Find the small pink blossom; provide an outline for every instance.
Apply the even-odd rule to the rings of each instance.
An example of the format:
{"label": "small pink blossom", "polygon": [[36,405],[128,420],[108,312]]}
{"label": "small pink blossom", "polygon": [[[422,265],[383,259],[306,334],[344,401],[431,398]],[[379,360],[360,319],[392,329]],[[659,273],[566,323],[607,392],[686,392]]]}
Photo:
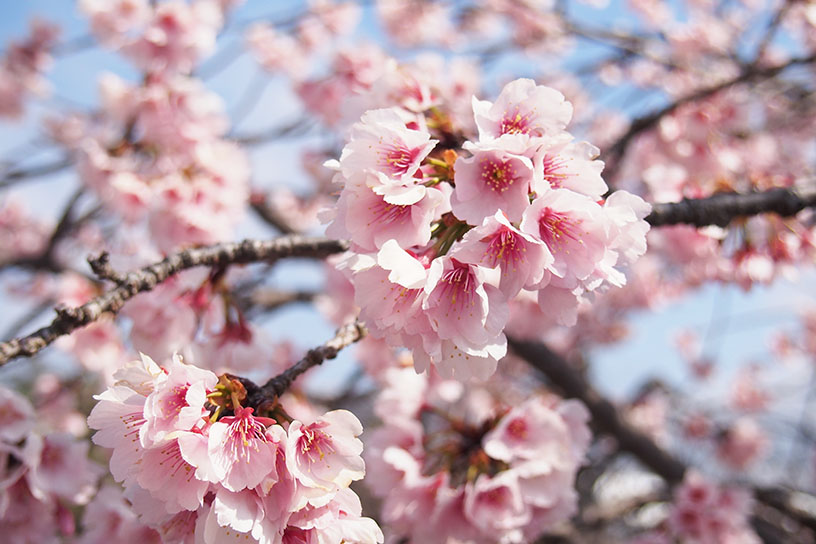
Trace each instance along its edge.
{"label": "small pink blossom", "polygon": [[587,142],[563,142],[556,140],[552,144],[540,146],[535,153],[533,160],[536,184],[534,189],[539,195],[549,189],[563,188],[598,199],[609,190],[601,175],[604,166],[603,162],[594,159],[598,156],[599,150]]}
{"label": "small pink blossom", "polygon": [[529,506],[524,502],[515,472],[509,470],[492,477],[483,474],[478,477],[474,484],[466,486],[465,491],[464,512],[469,521],[485,533],[489,534],[494,531],[503,532],[523,526],[531,519],[532,512]]}
{"label": "small pink blossom", "polygon": [[530,287],[544,283],[545,276],[549,276],[548,267],[554,262],[547,246],[540,241],[514,227],[501,210],[492,217],[487,217],[482,225],[466,233],[451,255],[464,262],[480,265],[487,268],[499,267],[501,278],[498,287],[509,301],[524,287]]}
{"label": "small pink blossom", "polygon": [[608,237],[602,208],[590,198],[565,189],[554,189],[537,198],[524,213],[520,227],[522,231],[531,234],[544,242],[554,257],[552,272],[564,280],[567,285],[576,283],[587,278],[593,273],[605,254]]}
{"label": "small pink blossom", "polygon": [[493,215],[500,209],[510,220],[516,222],[520,220],[523,212],[529,205],[529,195],[533,178],[533,163],[526,157],[511,154],[499,147],[475,146],[466,148],[474,154],[468,158],[459,158],[455,165],[455,189],[451,199],[451,209],[458,218],[476,226],[481,225],[484,219]]}
{"label": "small pink blossom", "polygon": [[265,481],[274,482],[277,478],[275,463],[278,450],[282,446],[284,430],[271,419],[253,416],[253,408],[238,408],[234,416],[223,417],[209,428],[208,453],[214,468],[214,473],[218,480],[228,490],[237,492],[247,488],[253,488]]}
{"label": "small pink blossom", "polygon": [[327,230],[328,235],[340,238],[348,238],[363,250],[374,251],[380,248],[387,240],[395,239],[403,248],[426,245],[431,236],[431,222],[445,211],[443,206],[447,199],[443,190],[420,187],[422,195],[419,200],[409,204],[394,204],[387,201],[387,197],[377,194],[375,188],[383,185],[377,175],[368,174],[364,182],[352,184],[342,193],[337,205],[338,211],[337,216]]}
{"label": "small pink blossom", "polygon": [[202,417],[209,414],[204,407],[208,393],[214,389],[218,379],[214,373],[184,363],[179,356],[175,355],[169,367],[167,379],[160,384],[147,396],[144,406],[144,415],[145,423],[140,432],[141,444],[146,447],[159,444],[173,431],[185,431],[193,428]]}
{"label": "small pink blossom", "polygon": [[571,464],[573,461],[570,450],[571,438],[565,420],[555,411],[544,404],[541,398],[534,397],[514,408],[503,417],[497,426],[486,435],[483,440],[485,452],[493,458],[509,462],[521,459],[535,459],[540,462],[558,466]]}
{"label": "small pink blossom", "polygon": [[395,107],[390,109],[372,110],[365,113],[359,122],[354,125],[350,132],[350,140],[343,150],[340,160],[340,167],[345,176],[350,177],[356,172],[369,170],[383,173],[389,177],[411,184],[422,162],[438,142],[430,139],[428,131],[411,129],[406,126],[406,120]]}
{"label": "small pink blossom", "polygon": [[34,427],[35,412],[29,400],[13,390],[0,386],[0,441],[9,444],[16,444],[25,438]]}
{"label": "small pink blossom", "polygon": [[559,91],[543,86],[537,86],[532,79],[518,79],[505,86],[494,103],[473,99],[473,108],[481,142],[500,138],[505,135],[521,134],[530,139],[551,137],[562,131],[568,124],[572,116],[572,106]]}
{"label": "small pink blossom", "polygon": [[33,495],[41,500],[52,494],[75,503],[84,504],[89,500],[95,490],[99,466],[91,463],[88,458],[90,443],[84,440],[79,440],[66,433],[54,433],[44,436],[33,434],[28,436],[22,452],[22,459],[29,469],[26,473],[26,479]]}
{"label": "small pink blossom", "polygon": [[305,488],[305,496],[312,505],[320,506],[326,503],[326,497],[331,497],[331,493],[348,486],[350,482],[362,478],[365,471],[365,465],[360,455],[362,451],[362,442],[357,438],[362,432],[362,426],[357,418],[346,410],[336,410],[325,414],[316,421],[308,425],[296,420],[290,424],[286,448],[287,468]]}

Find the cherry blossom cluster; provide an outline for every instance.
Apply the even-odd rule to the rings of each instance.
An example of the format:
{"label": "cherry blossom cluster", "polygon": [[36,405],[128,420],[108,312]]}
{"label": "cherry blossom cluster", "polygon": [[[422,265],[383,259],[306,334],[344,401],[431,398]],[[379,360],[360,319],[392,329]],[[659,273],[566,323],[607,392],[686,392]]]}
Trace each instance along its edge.
{"label": "cherry blossom cluster", "polygon": [[56,42],[59,32],[58,26],[34,19],[31,24],[30,35],[23,41],[10,43],[4,56],[0,61],[0,117],[7,117],[16,118],[21,116],[24,110],[24,101],[27,94],[44,95],[49,88],[42,74],[51,64],[50,52]]}
{"label": "cherry blossom cluster", "polygon": [[55,431],[43,429],[47,413],[36,413],[28,399],[10,389],[0,386],[0,530],[6,542],[56,542],[56,535],[71,536],[76,531],[71,508],[86,504],[94,495],[101,467],[88,460],[90,443],[76,434],[66,423],[72,420],[63,406],[58,408],[58,414],[64,427]]}
{"label": "cherry blossom cluster", "polygon": [[143,523],[157,530],[165,542],[201,542],[212,544],[238,539],[258,543],[331,542],[382,543],[382,534],[374,521],[361,517],[361,503],[348,484],[364,476],[360,422],[349,411],[330,411],[309,424],[295,419],[284,428],[278,421],[256,415],[252,407],[242,407],[246,392],[236,380],[185,364],[177,355],[163,368],[144,355],[140,361],[129,363],[116,373],[116,383],[100,395],[87,423],[98,432],[92,437],[96,444],[113,449],[109,467],[114,478],[125,484],[125,494]]}
{"label": "cherry blossom cluster", "polygon": [[226,13],[237,2],[233,0],[207,0],[151,2],[147,0],[79,0],[80,9],[89,17],[92,30],[98,39],[107,46],[119,50],[140,68],[147,72],[167,71],[189,73],[200,60],[215,48],[217,33],[223,24]]}
{"label": "cherry blossom cluster", "polygon": [[585,142],[576,142],[566,130],[573,109],[559,92],[522,78],[506,85],[494,103],[473,99],[473,114],[479,138],[452,144],[458,133],[432,107],[428,116],[395,108],[368,111],[351,129],[349,141],[335,166],[342,191],[327,234],[352,241],[352,249],[344,265],[356,290],[355,299],[373,336],[386,338],[391,345],[411,347],[419,372],[433,365],[446,377],[486,379],[495,372],[497,361],[507,353],[504,331],[509,315],[508,303],[524,291],[536,292],[540,307],[562,324],[573,324],[579,302],[587,294],[607,286],[625,285],[622,269],[645,252],[646,216],[650,207],[638,197],[619,190],[603,201],[607,187],[600,174],[604,164],[594,159],[598,149]]}
{"label": "cherry blossom cluster", "polygon": [[161,2],[153,5],[145,0],[118,0],[114,2],[86,0],[80,6],[89,17],[94,33],[105,45],[118,51],[134,63],[144,74],[138,83],[130,83],[109,73],[99,77],[101,108],[92,115],[76,114],[49,120],[52,137],[75,156],[80,177],[98,196],[107,209],[119,215],[136,231],[144,225],[160,251],[167,252],[183,245],[214,242],[230,238],[234,227],[243,217],[249,195],[249,165],[244,151],[225,139],[230,125],[222,99],[189,73],[199,61],[214,48],[216,36],[231,2],[207,0]]}
{"label": "cherry blossom cluster", "polygon": [[383,498],[382,520],[394,538],[413,543],[436,541],[435,535],[445,534],[459,542],[479,543],[498,542],[533,542],[542,534],[570,517],[576,510],[575,475],[584,458],[591,437],[587,424],[589,414],[581,402],[533,395],[511,408],[503,406],[489,389],[463,386],[460,381],[440,379],[437,375],[417,375],[409,368],[392,367],[382,373],[384,386],[375,404],[375,411],[385,424],[371,433],[367,455],[369,476],[367,480],[373,492]]}
{"label": "cherry blossom cluster", "polygon": [[689,471],[683,482],[674,492],[674,499],[665,528],[637,539],[637,544],[666,544],[673,542],[704,544],[721,544],[725,543],[756,544],[762,541],[749,526],[748,518],[752,510],[753,500],[748,492],[739,488],[719,486],[696,471]]}
{"label": "cherry blossom cluster", "polygon": [[237,145],[222,139],[229,126],[221,100],[196,80],[179,74],[165,75],[148,75],[143,85],[131,85],[110,74],[101,80],[104,116],[102,123],[76,118],[77,128],[61,123],[59,135],[78,155],[78,168],[85,183],[96,192],[106,207],[123,217],[128,224],[135,225],[145,221],[160,250],[167,251],[190,243],[212,243],[229,237],[235,224],[242,218],[248,196],[249,169],[245,154]]}
{"label": "cherry blossom cluster", "polygon": [[[802,116],[783,115],[777,103],[758,102],[745,88],[734,88],[708,99],[685,105],[663,118],[655,130],[637,139],[619,173],[623,186],[634,188],[637,179],[639,193],[654,201],[673,202],[684,198],[700,198],[719,192],[748,192],[778,187],[809,186],[814,172],[805,149],[807,139],[801,137],[811,126]],[[795,277],[798,263],[812,258],[814,253],[814,232],[807,219],[811,212],[806,212],[798,219],[785,219],[774,216],[755,216],[728,226],[697,229],[690,226],[675,226],[654,231],[650,235],[650,244],[667,262],[667,279],[693,286],[709,280],[736,282],[746,289],[755,283],[768,283],[777,276]],[[778,128],[761,131],[755,129],[758,117]]]}
{"label": "cherry blossom cluster", "polygon": [[479,0],[464,8],[444,3],[415,0],[376,0],[378,14],[389,38],[402,46],[435,45],[448,47],[489,40],[498,29],[509,28],[506,39],[520,49],[543,51],[563,50],[567,43],[562,17],[552,2],[535,2],[511,0]]}
{"label": "cherry blossom cluster", "polygon": [[309,1],[308,12],[298,19],[296,27],[291,32],[284,29],[276,29],[274,25],[264,22],[256,23],[249,28],[246,35],[247,45],[263,68],[271,72],[282,72],[295,81],[303,79],[308,73],[312,57],[322,50],[334,39],[351,31],[357,24],[361,15],[360,7],[352,2],[334,2],[327,0]]}
{"label": "cherry blossom cluster", "polygon": [[41,253],[47,245],[49,228],[36,218],[32,217],[21,200],[12,196],[4,198],[0,203],[0,263],[12,262],[18,259],[35,256]]}

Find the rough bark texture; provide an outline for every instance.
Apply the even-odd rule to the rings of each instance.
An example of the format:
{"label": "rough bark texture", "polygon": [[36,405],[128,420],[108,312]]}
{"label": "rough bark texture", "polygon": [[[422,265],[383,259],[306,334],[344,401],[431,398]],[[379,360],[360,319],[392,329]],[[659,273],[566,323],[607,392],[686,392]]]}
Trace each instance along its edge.
{"label": "rough bark texture", "polygon": [[229,265],[259,262],[270,262],[289,257],[309,257],[320,258],[347,250],[347,243],[323,238],[312,238],[300,236],[288,236],[270,240],[246,240],[242,242],[218,244],[211,246],[184,250],[172,255],[157,263],[123,275],[115,274],[104,264],[105,258],[93,259],[104,278],[113,280],[119,285],[79,307],[59,307],[55,309],[57,316],[50,324],[26,336],[0,343],[0,365],[20,356],[31,356],[38,352],[58,338],[94,321],[105,313],[117,313],[127,301],[140,292],[149,291],[169,277],[183,270],[199,266],[224,267]]}

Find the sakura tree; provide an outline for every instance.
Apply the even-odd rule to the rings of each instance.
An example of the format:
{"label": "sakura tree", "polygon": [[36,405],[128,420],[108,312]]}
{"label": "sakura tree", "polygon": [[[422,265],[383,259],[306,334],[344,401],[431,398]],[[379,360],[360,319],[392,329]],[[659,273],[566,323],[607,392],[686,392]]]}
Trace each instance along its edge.
{"label": "sakura tree", "polygon": [[[592,542],[697,543],[812,542],[816,539],[815,302],[808,294],[813,283],[816,171],[816,4],[803,0],[671,3],[660,1],[411,0],[263,2],[259,0],[81,0],[65,8],[38,1],[9,10],[0,71],[0,273],[5,311],[0,350],[0,532],[4,542],[327,543],[473,543]],[[598,379],[598,359],[627,343],[645,316],[699,311],[706,292],[772,298],[779,284],[797,295],[778,301],[789,321],[767,333],[766,362],[739,361],[716,347],[734,313],[718,305],[706,329],[674,328],[674,350],[641,350],[636,363],[617,356],[614,373],[642,381],[633,393],[618,380]],[[669,381],[661,371],[671,357],[688,365],[682,379]]]}

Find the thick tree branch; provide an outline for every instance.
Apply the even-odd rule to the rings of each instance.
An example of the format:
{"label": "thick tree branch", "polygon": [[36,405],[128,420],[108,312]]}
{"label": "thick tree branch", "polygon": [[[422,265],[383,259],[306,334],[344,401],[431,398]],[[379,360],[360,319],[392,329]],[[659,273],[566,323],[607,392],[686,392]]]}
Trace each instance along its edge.
{"label": "thick tree branch", "polygon": [[644,219],[654,227],[667,225],[688,224],[700,227],[711,225],[724,227],[735,218],[756,215],[762,213],[775,213],[783,217],[792,216],[806,208],[816,206],[816,184],[805,188],[777,188],[760,192],[740,194],[736,193],[723,193],[700,199],[685,199],[676,203],[654,203],[652,212]]}
{"label": "thick tree branch", "polygon": [[[559,355],[540,343],[519,340],[508,337],[508,343],[513,352],[545,375],[551,383],[568,397],[581,400],[587,407],[592,417],[592,421],[598,430],[615,438],[621,451],[631,454],[645,466],[672,485],[680,484],[688,467],[661,448],[648,436],[624,421],[614,404],[599,393]],[[816,525],[816,518],[797,507],[790,501],[790,492],[783,489],[758,488],[753,490],[756,498],[763,504],[772,508],[804,528],[804,534],[797,530],[796,534],[782,523],[769,523],[764,517],[754,516],[752,524],[764,542],[807,542],[807,531]]]}
{"label": "thick tree branch", "polygon": [[581,375],[570,367],[568,363],[544,344],[524,341],[508,338],[509,346],[515,353],[541,372],[559,389],[569,397],[581,400],[588,408],[592,416],[592,421],[600,431],[616,438],[621,450],[633,455],[648,468],[673,485],[683,480],[686,469],[685,465],[657,446],[652,439],[623,420],[614,405],[591,387]]}
{"label": "thick tree branch", "polygon": [[65,335],[98,319],[103,313],[117,313],[127,301],[138,293],[150,290],[169,277],[183,270],[199,266],[209,266],[222,267],[234,264],[243,264],[255,262],[268,262],[289,257],[312,257],[321,258],[347,249],[347,243],[323,238],[312,238],[300,236],[289,236],[270,240],[260,241],[246,240],[242,242],[217,244],[212,246],[184,250],[170,256],[160,262],[131,272],[125,275],[121,284],[79,307],[67,308],[57,308],[57,316],[51,324],[23,337],[0,343],[0,366],[19,356],[32,356],[61,336]]}

